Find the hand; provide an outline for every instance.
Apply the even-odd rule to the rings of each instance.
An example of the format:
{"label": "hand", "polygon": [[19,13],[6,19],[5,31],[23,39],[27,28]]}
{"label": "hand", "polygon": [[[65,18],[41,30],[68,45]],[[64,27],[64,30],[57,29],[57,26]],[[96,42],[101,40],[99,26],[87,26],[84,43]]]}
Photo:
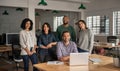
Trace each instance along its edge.
{"label": "hand", "polygon": [[68,62],[70,57],[68,56],[64,56],[66,57],[62,57],[61,60],[61,61],[66,62]]}
{"label": "hand", "polygon": [[47,45],[47,48],[51,48],[52,47],[52,43],[51,43]]}
{"label": "hand", "polygon": [[41,48],[48,49],[47,46],[43,46],[42,44]]}
{"label": "hand", "polygon": [[34,45],[35,50],[37,48],[39,47],[36,45]]}
{"label": "hand", "polygon": [[28,54],[30,56],[34,53],[29,51]]}
{"label": "hand", "polygon": [[34,53],[36,53],[35,47],[32,51]]}

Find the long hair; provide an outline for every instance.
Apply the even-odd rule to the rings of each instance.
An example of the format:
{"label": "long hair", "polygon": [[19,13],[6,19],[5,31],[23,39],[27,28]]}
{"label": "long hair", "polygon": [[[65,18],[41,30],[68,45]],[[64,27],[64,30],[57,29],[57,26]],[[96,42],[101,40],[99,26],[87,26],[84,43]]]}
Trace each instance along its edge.
{"label": "long hair", "polygon": [[51,29],[50,25],[46,22],[42,25],[42,33],[44,33],[44,26],[47,25],[48,29],[49,27],[48,33],[51,33]]}
{"label": "long hair", "polygon": [[[88,29],[88,28],[85,21],[83,20],[79,20],[78,23],[79,26],[79,22],[83,22],[83,24],[84,24],[86,29]],[[80,29],[81,29],[81,28],[80,27]]]}

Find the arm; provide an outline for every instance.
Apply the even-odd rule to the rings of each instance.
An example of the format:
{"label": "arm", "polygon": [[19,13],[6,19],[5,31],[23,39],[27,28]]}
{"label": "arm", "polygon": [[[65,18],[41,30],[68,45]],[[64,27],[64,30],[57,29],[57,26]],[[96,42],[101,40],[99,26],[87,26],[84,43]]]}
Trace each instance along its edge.
{"label": "arm", "polygon": [[61,47],[62,47],[60,42],[58,42],[57,45],[57,56],[59,60],[65,62],[65,61],[69,61],[69,56],[63,56],[63,52],[61,51],[63,51]]}
{"label": "arm", "polygon": [[60,40],[60,34],[61,36],[60,31],[59,26],[56,31],[56,35],[59,42]]}
{"label": "arm", "polygon": [[32,51],[34,54],[36,52],[36,48],[38,48],[37,44],[37,40],[35,34],[33,34],[34,43],[34,47]]}
{"label": "arm", "polygon": [[70,56],[65,56],[60,58],[59,59],[59,60],[64,62],[68,62],[70,58]]}
{"label": "arm", "polygon": [[78,50],[76,45],[73,41],[73,51],[74,53],[78,53]]}
{"label": "arm", "polygon": [[43,38],[42,35],[43,34],[41,34],[38,40],[38,45],[39,47],[45,49],[49,49],[41,43],[43,42],[41,41],[45,41],[41,39]]}
{"label": "arm", "polygon": [[50,48],[55,45],[57,44],[55,36],[52,34],[51,39],[52,37],[52,42],[47,45],[48,48]]}
{"label": "arm", "polygon": [[71,32],[72,41],[76,42],[76,35],[75,31],[73,27],[70,27],[73,29],[71,30],[72,34]]}
{"label": "arm", "polygon": [[94,40],[94,35],[90,29],[89,34],[90,34],[89,39],[89,48],[90,46],[89,50],[90,55],[92,52]]}

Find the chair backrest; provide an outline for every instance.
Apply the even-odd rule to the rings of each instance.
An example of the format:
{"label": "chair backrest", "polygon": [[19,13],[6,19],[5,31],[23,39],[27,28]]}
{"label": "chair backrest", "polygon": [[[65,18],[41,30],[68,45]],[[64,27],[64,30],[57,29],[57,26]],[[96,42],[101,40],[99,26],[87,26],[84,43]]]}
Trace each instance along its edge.
{"label": "chair backrest", "polygon": [[21,47],[19,43],[19,40],[13,37],[12,40],[12,55],[14,60],[14,58],[17,59],[21,59],[21,54],[20,56],[21,48],[20,50]]}
{"label": "chair backrest", "polygon": [[110,43],[116,43],[117,36],[107,36],[107,42]]}

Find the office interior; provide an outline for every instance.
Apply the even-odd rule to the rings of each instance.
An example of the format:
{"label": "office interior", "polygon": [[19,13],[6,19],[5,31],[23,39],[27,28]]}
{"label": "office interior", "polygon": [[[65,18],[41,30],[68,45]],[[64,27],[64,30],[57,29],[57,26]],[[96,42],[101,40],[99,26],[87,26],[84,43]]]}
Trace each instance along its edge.
{"label": "office interior", "polygon": [[[56,20],[55,20],[57,17],[62,18],[64,15],[69,16],[70,20],[69,24],[73,26],[77,32],[78,28],[75,23],[79,20],[81,19],[86,21],[87,23],[88,28],[92,29],[94,33],[94,41],[96,42],[100,42],[107,43],[107,37],[110,36],[116,36],[120,41],[120,30],[119,32],[120,24],[119,26],[120,22],[120,0],[44,0],[46,1],[48,5],[44,6],[42,5],[38,5],[38,3],[42,0],[0,0],[0,36],[4,35],[5,33],[5,36],[11,34],[13,35],[16,34],[18,35],[20,30],[21,30],[20,25],[23,19],[28,17],[29,18],[33,21],[33,31],[35,34],[37,30],[41,30],[42,25],[44,22],[48,22],[51,26],[53,32],[55,32],[57,27],[59,24],[56,25]],[[84,5],[86,9],[78,9],[81,4],[83,4]],[[9,43],[7,39],[3,40],[5,41],[4,43],[9,45]],[[6,66],[5,67],[3,62],[3,64],[0,68],[4,69]],[[0,46],[3,46],[3,41],[1,41],[1,45]],[[15,63],[12,68],[13,68],[17,65]],[[3,14],[6,10],[7,14]],[[0,53],[1,56],[4,53]],[[22,71],[23,69],[19,70]],[[5,55],[7,55],[6,52]],[[12,71],[12,69],[9,70]],[[10,54],[11,56],[11,53]]]}

